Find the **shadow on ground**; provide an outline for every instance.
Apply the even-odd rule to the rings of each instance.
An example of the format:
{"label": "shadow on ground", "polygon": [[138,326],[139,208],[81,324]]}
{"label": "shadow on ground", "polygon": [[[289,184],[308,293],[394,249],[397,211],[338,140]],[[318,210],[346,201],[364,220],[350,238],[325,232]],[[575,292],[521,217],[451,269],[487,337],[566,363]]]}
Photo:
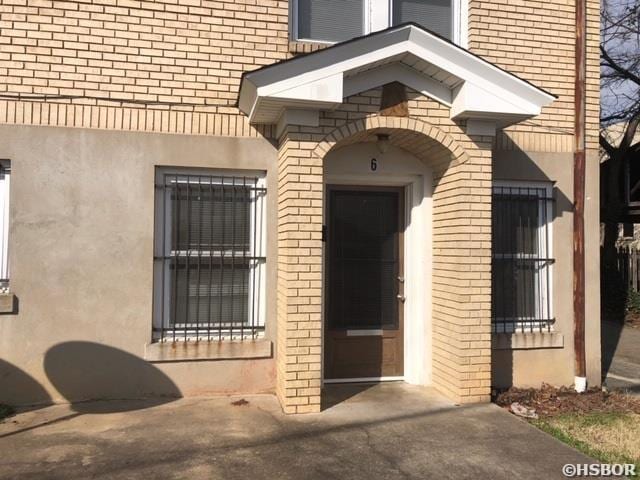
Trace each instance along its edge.
{"label": "shadow on ground", "polygon": [[[0,456],[0,478],[40,479],[44,478],[72,480],[81,478],[122,479],[176,478],[241,480],[245,479],[302,478],[306,480],[337,478],[342,480],[414,478],[470,479],[481,478],[562,478],[562,466],[567,463],[589,463],[590,459],[491,404],[457,407],[433,390],[401,384],[371,385],[319,415],[285,416],[273,396],[247,396],[243,407],[233,406],[233,398],[183,399],[169,405],[105,415],[88,415],[51,425],[34,433],[24,432],[11,438],[11,458]],[[344,398],[346,388],[335,397]]]}
{"label": "shadow on ground", "polygon": [[601,349],[602,371],[602,379],[604,380],[609,372],[611,367],[624,325],[622,321],[601,321]]}
{"label": "shadow on ground", "polygon": [[[135,399],[150,398],[146,402],[131,403],[112,403],[112,411],[120,411],[119,408],[136,409],[170,402],[181,396],[181,392],[170,378],[150,363],[136,356],[116,348],[91,342],[73,341],[58,344],[47,351],[44,361],[44,368],[48,378],[64,398],[72,404],[75,411],[81,413],[107,413],[104,406],[87,400]],[[96,405],[100,405],[100,410],[96,411]]]}
{"label": "shadow on ground", "polygon": [[334,384],[323,388],[321,398],[321,407],[322,411],[329,409],[375,386],[375,383],[359,383],[357,384]]}
{"label": "shadow on ground", "polygon": [[[0,434],[0,439],[70,420],[84,414],[108,414],[145,409],[171,402],[181,397],[181,392],[170,378],[150,363],[136,356],[116,348],[92,342],[75,341],[61,343],[48,350],[44,359],[44,370],[49,381],[70,405],[70,412],[53,416],[37,416],[26,426],[19,425],[7,432]],[[18,412],[33,411],[53,403],[51,396],[39,382],[23,371],[5,361],[0,360],[0,383],[2,387],[0,401],[13,405],[19,405]],[[134,399],[126,401],[96,401],[94,400]],[[14,424],[18,423],[15,419],[10,421]]]}

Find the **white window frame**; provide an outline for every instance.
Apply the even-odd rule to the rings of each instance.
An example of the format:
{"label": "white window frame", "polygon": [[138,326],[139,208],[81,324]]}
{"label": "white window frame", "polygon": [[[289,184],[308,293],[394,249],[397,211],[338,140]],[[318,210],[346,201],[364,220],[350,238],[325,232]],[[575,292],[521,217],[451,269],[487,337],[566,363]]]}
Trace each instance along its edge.
{"label": "white window frame", "polygon": [[9,160],[0,160],[0,247],[0,293],[7,293],[9,290],[10,273],[9,256],[9,240],[10,218],[10,188],[11,166]]}
{"label": "white window frame", "polygon": [[[250,209],[250,249],[244,253],[249,257],[265,257],[262,261],[256,260],[250,261],[248,285],[248,312],[254,312],[255,318],[254,326],[265,327],[266,301],[266,232],[267,228],[266,193],[251,190],[251,201],[256,205]],[[154,341],[162,340],[170,341],[172,336],[170,332],[174,330],[181,333],[175,340],[199,341],[207,340],[207,337],[190,332],[189,324],[170,325],[171,280],[170,271],[158,262],[154,262],[154,310],[153,319],[154,327],[164,329],[165,339],[153,338]],[[154,245],[156,255],[167,256],[171,255],[186,256],[194,251],[179,251],[171,249],[171,228],[165,227],[172,225],[172,208],[167,208],[170,198],[170,191],[165,189],[162,197],[157,193],[155,206],[156,218]],[[167,175],[186,176],[191,175],[195,177],[199,175],[217,177],[221,180],[233,177],[249,177],[258,179],[255,188],[266,189],[266,173],[262,171],[253,171],[159,167],[156,171],[156,184]],[[224,326],[220,329],[212,323],[213,340],[217,340],[219,332],[224,340],[240,339],[237,333],[239,327]],[[215,259],[223,255],[231,257],[232,251],[208,251]],[[245,339],[264,336],[264,331],[254,335],[248,330],[244,335]],[[224,181],[214,181],[213,185],[222,185]],[[179,180],[178,183],[186,183],[187,179]],[[194,178],[190,183],[198,185]],[[194,323],[193,332],[198,327]],[[184,336],[185,326],[188,334]],[[161,228],[163,219],[165,228]],[[260,229],[256,235],[252,233]]]}
{"label": "white window frame", "polygon": [[[364,0],[364,16],[363,35],[367,35],[374,32],[386,29],[393,25],[392,12],[393,14],[393,0]],[[468,44],[468,0],[452,0],[452,41],[463,48],[467,48]],[[341,42],[337,42],[301,37],[298,34],[298,0],[292,0],[290,10],[291,19],[290,24],[290,30],[291,38],[295,41],[331,45]]]}
{"label": "white window frame", "polygon": [[[535,275],[541,279],[535,282],[535,289],[536,307],[535,318],[526,317],[500,318],[499,325],[503,325],[504,330],[497,333],[521,333],[531,331],[531,322],[540,318],[554,319],[553,292],[553,262],[548,262],[541,266]],[[538,202],[540,224],[537,229],[538,255],[514,254],[501,254],[499,258],[553,258],[553,208],[552,201]],[[553,192],[553,184],[549,182],[517,181],[493,181],[493,187],[525,189],[529,188],[544,192],[544,197],[538,194],[538,198],[552,198]],[[548,331],[554,331],[554,322],[544,327]],[[507,324],[511,326],[512,330],[506,329]],[[492,253],[492,258],[499,257]],[[547,222],[543,223],[545,217]]]}

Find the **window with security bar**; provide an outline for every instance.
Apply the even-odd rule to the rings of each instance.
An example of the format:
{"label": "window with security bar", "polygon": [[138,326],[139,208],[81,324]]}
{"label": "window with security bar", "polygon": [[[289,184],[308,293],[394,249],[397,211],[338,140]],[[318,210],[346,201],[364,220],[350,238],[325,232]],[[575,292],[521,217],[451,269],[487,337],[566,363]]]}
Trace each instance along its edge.
{"label": "window with security bar", "polygon": [[161,341],[189,341],[236,340],[259,337],[264,330],[265,288],[265,213],[266,191],[264,173],[224,173],[196,170],[173,170],[161,168],[156,173],[156,214],[154,310],[154,339]]}
{"label": "window with security bar", "polygon": [[9,267],[9,227],[10,187],[11,165],[9,160],[0,160],[0,292],[5,293],[9,292],[9,280],[10,276]]}
{"label": "window with security bar", "polygon": [[492,205],[492,331],[498,333],[552,331],[554,322],[552,307],[552,268],[551,227],[553,206],[552,185],[546,184],[496,183],[493,188]]}

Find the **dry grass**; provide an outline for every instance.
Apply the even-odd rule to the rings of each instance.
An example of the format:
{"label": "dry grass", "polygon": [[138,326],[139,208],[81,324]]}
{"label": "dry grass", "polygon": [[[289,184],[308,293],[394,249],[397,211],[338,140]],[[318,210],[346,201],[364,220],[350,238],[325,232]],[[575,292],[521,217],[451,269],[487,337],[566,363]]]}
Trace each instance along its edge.
{"label": "dry grass", "polygon": [[607,392],[595,388],[579,395],[571,388],[557,388],[544,384],[541,389],[520,389],[514,388],[498,393],[495,397],[495,403],[508,409],[512,402],[517,402],[536,411],[541,419],[530,421],[534,425],[587,455],[604,463],[615,464],[636,464],[636,472],[640,472],[640,399],[620,392]]}
{"label": "dry grass", "polygon": [[580,414],[572,413],[555,416],[532,422],[539,427],[564,442],[605,463],[636,464],[636,472],[640,472],[640,414],[617,412],[619,413],[598,413]]}

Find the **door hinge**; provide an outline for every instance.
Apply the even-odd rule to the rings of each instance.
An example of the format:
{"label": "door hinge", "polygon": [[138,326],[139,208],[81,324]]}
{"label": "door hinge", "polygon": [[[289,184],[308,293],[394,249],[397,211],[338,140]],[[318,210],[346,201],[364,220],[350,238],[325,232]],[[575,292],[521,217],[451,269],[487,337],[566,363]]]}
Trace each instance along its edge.
{"label": "door hinge", "polygon": [[322,242],[326,242],[327,240],[327,226],[325,225],[322,226],[322,231],[321,240]]}

